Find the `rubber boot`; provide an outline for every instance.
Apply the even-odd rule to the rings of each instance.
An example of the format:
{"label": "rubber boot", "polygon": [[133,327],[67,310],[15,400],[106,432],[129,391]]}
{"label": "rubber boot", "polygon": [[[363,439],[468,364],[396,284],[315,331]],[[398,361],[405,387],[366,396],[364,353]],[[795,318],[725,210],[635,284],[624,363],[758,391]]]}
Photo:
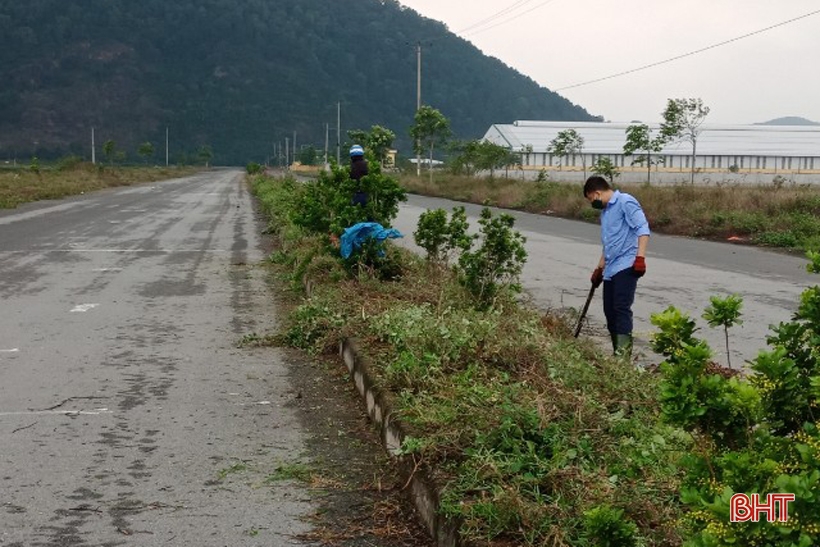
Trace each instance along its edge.
{"label": "rubber boot", "polygon": [[614,354],[619,357],[624,357],[627,359],[631,359],[633,343],[633,338],[631,334],[616,334],[614,337]]}
{"label": "rubber boot", "polygon": [[613,353],[614,355],[617,351],[618,346],[617,345],[617,335],[613,333],[610,333],[610,337],[613,349]]}

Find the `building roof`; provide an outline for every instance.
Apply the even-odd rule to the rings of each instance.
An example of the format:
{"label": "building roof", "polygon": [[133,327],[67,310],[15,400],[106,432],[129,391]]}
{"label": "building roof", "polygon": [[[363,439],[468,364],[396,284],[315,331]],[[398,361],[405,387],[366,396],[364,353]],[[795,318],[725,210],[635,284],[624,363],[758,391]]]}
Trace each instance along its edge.
{"label": "building roof", "polygon": [[[721,125],[703,124],[697,142],[697,156],[751,156],[788,157],[820,157],[820,126]],[[522,151],[529,145],[535,153],[544,153],[559,132],[568,129],[575,129],[584,139],[584,153],[622,155],[626,136],[627,123],[523,121],[507,124],[495,124],[488,129],[483,139],[502,145],[511,147],[515,151]],[[692,149],[688,140],[667,145],[660,154],[669,155],[691,155]],[[648,124],[657,135],[659,124]]]}

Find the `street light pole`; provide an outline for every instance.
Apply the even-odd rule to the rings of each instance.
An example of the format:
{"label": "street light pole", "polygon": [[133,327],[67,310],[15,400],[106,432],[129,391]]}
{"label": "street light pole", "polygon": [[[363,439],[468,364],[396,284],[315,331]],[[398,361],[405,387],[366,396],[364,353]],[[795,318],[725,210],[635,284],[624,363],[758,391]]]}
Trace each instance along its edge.
{"label": "street light pole", "polygon": [[340,100],[337,104],[337,165],[340,164],[340,129],[341,107],[341,103]]}
{"label": "street light pole", "polygon": [[[416,53],[417,51],[417,114],[421,107],[421,42],[417,42]],[[419,142],[417,138],[416,143],[416,157],[417,177],[420,177],[420,157]]]}

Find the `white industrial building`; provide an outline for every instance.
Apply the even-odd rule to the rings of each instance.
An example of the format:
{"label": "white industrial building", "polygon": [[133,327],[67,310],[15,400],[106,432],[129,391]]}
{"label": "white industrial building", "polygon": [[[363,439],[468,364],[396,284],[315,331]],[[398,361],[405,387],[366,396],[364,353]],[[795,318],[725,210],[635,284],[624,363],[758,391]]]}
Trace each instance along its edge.
{"label": "white industrial building", "polygon": [[[703,183],[715,182],[770,183],[776,179],[799,183],[820,182],[820,126],[720,125],[703,124],[699,130],[695,160],[696,181]],[[585,171],[589,175],[591,165],[602,157],[608,157],[621,173],[620,182],[643,182],[648,177],[646,164],[632,165],[634,157],[622,154],[627,130],[631,123],[582,122],[517,121],[510,124],[495,124],[489,128],[483,139],[509,148],[522,155],[521,175],[533,179],[540,171],[546,171],[553,179],[582,180]],[[693,146],[687,140],[668,144],[659,154],[652,156],[663,160],[652,168],[652,181],[665,183],[688,182],[690,178]],[[584,139],[583,154],[565,157],[552,156],[547,151],[551,142],[562,130],[573,129]],[[659,125],[648,124],[656,136],[659,131]]]}

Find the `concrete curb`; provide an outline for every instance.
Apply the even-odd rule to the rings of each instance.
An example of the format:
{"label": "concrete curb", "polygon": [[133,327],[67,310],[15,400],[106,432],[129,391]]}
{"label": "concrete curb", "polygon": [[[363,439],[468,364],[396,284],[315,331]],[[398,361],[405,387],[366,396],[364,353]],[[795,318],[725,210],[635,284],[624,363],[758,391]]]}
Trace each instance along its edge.
{"label": "concrete curb", "polygon": [[375,382],[365,362],[358,353],[355,340],[347,338],[340,343],[340,353],[348,369],[356,387],[366,404],[368,415],[378,429],[383,446],[397,464],[400,476],[404,479],[409,480],[408,493],[424,525],[439,547],[458,547],[462,544],[458,536],[459,523],[438,514],[439,500],[438,489],[430,478],[428,470],[423,466],[417,467],[412,458],[397,456],[398,452],[406,436],[405,428],[393,414],[386,399],[384,392]]}
{"label": "concrete curb", "polygon": [[[406,436],[406,429],[390,408],[386,392],[377,384],[366,363],[359,353],[355,339],[347,338],[340,342],[339,353],[349,372],[350,376],[365,404],[368,415],[377,428],[382,445],[396,465],[401,479],[407,481],[407,491],[419,515],[421,520],[438,547],[465,547],[458,534],[460,522],[440,515],[438,510],[440,497],[438,489],[431,478],[429,470],[426,465],[417,465],[412,457],[399,455],[399,451]],[[305,279],[304,285],[308,299],[312,296],[315,286],[311,280]]]}

